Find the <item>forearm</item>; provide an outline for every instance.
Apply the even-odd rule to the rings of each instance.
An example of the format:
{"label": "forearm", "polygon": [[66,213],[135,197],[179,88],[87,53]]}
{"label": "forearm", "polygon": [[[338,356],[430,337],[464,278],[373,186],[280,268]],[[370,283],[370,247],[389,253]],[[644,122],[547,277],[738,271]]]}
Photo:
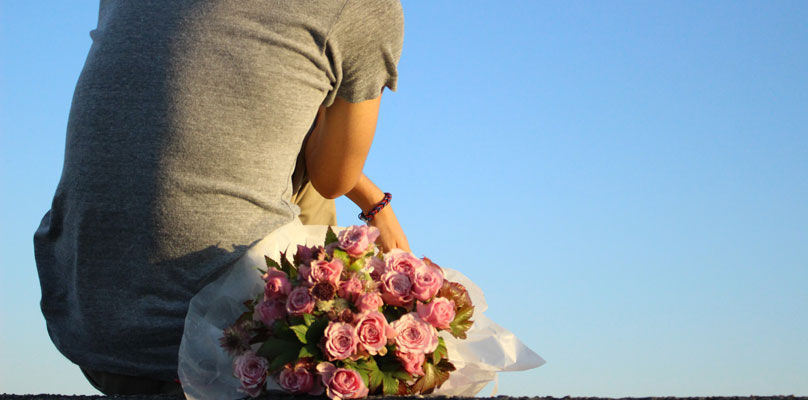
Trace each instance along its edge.
{"label": "forearm", "polygon": [[350,190],[346,195],[349,199],[359,207],[364,214],[372,208],[384,198],[384,192],[377,187],[367,176],[362,173],[353,189]]}

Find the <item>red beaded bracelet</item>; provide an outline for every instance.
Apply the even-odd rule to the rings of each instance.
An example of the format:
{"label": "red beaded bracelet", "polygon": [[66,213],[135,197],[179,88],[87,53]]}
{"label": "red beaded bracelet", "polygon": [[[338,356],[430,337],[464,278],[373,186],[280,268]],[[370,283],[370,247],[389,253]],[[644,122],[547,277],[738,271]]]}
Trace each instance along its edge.
{"label": "red beaded bracelet", "polygon": [[369,211],[365,214],[361,212],[359,213],[358,218],[363,221],[367,223],[371,222],[376,214],[382,210],[386,206],[390,203],[392,196],[390,193],[384,192],[384,198],[378,203]]}

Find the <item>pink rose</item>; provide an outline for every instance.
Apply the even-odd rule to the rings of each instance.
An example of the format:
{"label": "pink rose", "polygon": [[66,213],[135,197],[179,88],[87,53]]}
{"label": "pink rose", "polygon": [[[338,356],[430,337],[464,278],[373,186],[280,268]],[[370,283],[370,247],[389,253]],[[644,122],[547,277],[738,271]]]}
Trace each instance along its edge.
{"label": "pink rose", "polygon": [[420,266],[424,264],[422,260],[419,259],[409,252],[404,251],[400,249],[394,249],[384,255],[384,260],[386,264],[386,270],[388,271],[392,270],[407,274],[410,278],[414,277],[415,270]]}
{"label": "pink rose", "polygon": [[255,307],[253,317],[254,320],[259,320],[264,323],[267,327],[271,327],[275,320],[281,319],[286,316],[286,306],[281,300],[271,299],[267,300],[266,299]]}
{"label": "pink rose", "polygon": [[410,306],[413,300],[412,292],[411,294],[412,284],[410,278],[407,274],[392,270],[389,270],[382,275],[381,280],[382,297],[385,302],[390,305],[406,307]]}
{"label": "pink rose", "polygon": [[423,364],[425,360],[425,354],[421,353],[403,353],[399,351],[394,352],[407,373],[416,376],[424,376],[423,368]]}
{"label": "pink rose", "polygon": [[431,302],[427,304],[418,303],[416,307],[418,315],[424,320],[428,322],[435,327],[441,329],[450,329],[450,325],[455,317],[455,305],[453,301],[442,297],[437,297]]}
{"label": "pink rose", "polygon": [[355,354],[358,342],[358,338],[354,327],[348,323],[331,321],[325,330],[324,335],[324,346],[325,353],[329,361],[340,360],[346,359]]}
{"label": "pink rose", "polygon": [[390,327],[383,314],[377,311],[368,311],[359,315],[356,321],[356,331],[359,344],[367,350],[372,356],[378,353],[382,355],[386,354],[386,347],[388,338],[393,338],[396,332]]}
{"label": "pink rose", "polygon": [[295,255],[295,260],[298,265],[309,265],[311,261],[319,258],[321,254],[324,254],[324,248],[321,246],[315,246],[309,247],[301,245],[297,245],[297,251]]}
{"label": "pink rose", "polygon": [[352,302],[355,302],[363,290],[363,286],[361,281],[355,277],[354,277],[340,283],[338,292],[339,296],[348,300]]}
{"label": "pink rose", "polygon": [[422,301],[426,301],[433,297],[441,288],[444,279],[442,270],[435,266],[423,263],[415,269],[414,275],[412,293],[415,298]]}
{"label": "pink rose", "polygon": [[287,366],[280,374],[279,379],[279,385],[286,391],[293,394],[303,394],[311,392],[315,387],[315,378],[311,371],[305,368],[299,367],[292,368]]}
{"label": "pink rose", "polygon": [[386,266],[385,262],[380,259],[376,257],[371,257],[369,262],[366,267],[373,281],[379,281],[384,272],[385,272]]}
{"label": "pink rose", "polygon": [[261,392],[265,384],[269,363],[265,358],[257,356],[255,353],[250,351],[238,356],[234,361],[233,367],[234,371],[234,376],[238,378],[241,382],[241,386],[238,390],[252,397],[257,397]]}
{"label": "pink rose", "polygon": [[365,253],[373,242],[377,239],[380,234],[379,228],[362,225],[355,225],[343,230],[339,234],[339,247],[346,251],[350,256],[358,257]]}
{"label": "pink rose", "polygon": [[308,288],[304,286],[298,286],[292,290],[287,299],[286,306],[286,311],[291,315],[299,316],[307,313],[311,313],[315,305],[315,299],[310,293]]}
{"label": "pink rose", "polygon": [[282,298],[289,294],[291,289],[291,285],[286,274],[285,273],[274,268],[269,268],[267,272],[263,276],[264,281],[266,282],[265,289],[265,298],[270,298],[277,299]]}
{"label": "pink rose", "polygon": [[332,399],[346,399],[363,398],[368,395],[368,388],[367,388],[358,372],[350,369],[342,368],[337,368],[332,364],[327,362],[323,362],[317,365],[317,370],[321,375],[323,384],[326,388],[326,394]]}
{"label": "pink rose", "polygon": [[305,284],[308,286],[314,286],[317,282],[326,281],[330,282],[336,286],[339,282],[340,275],[343,269],[343,263],[339,259],[335,259],[330,262],[323,260],[314,260],[307,266],[300,266],[300,272]]}
{"label": "pink rose", "polygon": [[366,293],[361,295],[360,295],[355,304],[359,311],[359,312],[372,311],[379,311],[377,310],[385,304],[381,296],[377,293]]}
{"label": "pink rose", "polygon": [[398,320],[391,323],[391,327],[396,331],[396,337],[395,339],[398,351],[410,353],[419,353],[426,354],[434,352],[437,347],[439,342],[436,328],[419,317],[417,313],[411,312],[403,316]]}

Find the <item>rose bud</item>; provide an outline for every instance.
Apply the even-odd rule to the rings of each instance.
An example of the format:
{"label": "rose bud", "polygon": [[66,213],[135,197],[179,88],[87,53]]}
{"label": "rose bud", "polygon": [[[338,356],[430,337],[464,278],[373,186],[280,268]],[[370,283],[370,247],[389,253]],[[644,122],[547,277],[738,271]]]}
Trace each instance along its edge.
{"label": "rose bud", "polygon": [[264,281],[266,282],[265,287],[265,299],[279,299],[288,295],[291,289],[291,285],[285,272],[273,268],[269,268],[267,272],[263,276]]}
{"label": "rose bud", "polygon": [[345,281],[339,283],[339,296],[349,300],[354,303],[358,297],[362,294],[363,286],[361,281],[355,277],[353,277]]}
{"label": "rose bud", "polygon": [[286,306],[281,300],[272,299],[265,300],[261,302],[254,308],[253,319],[261,322],[268,327],[271,327],[276,319],[277,320],[286,317],[287,311]]}
{"label": "rose bud", "polygon": [[322,246],[315,246],[309,247],[301,245],[297,245],[297,251],[294,256],[294,260],[296,265],[309,265],[311,261],[318,259],[319,253],[323,250]]}
{"label": "rose bud", "polygon": [[365,293],[360,296],[355,304],[360,312],[371,311],[378,311],[384,304],[382,297],[377,293]]}

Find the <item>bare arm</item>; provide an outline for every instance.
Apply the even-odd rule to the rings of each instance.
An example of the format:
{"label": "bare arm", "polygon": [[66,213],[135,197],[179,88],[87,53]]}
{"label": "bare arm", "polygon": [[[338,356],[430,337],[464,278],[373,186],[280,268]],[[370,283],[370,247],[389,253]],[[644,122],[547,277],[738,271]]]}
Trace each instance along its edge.
{"label": "bare arm", "polygon": [[[346,194],[364,213],[368,211],[383,198],[384,193],[363,174],[362,170],[374,136],[378,115],[381,96],[376,98],[358,103],[350,103],[337,97],[329,108],[321,107],[318,113],[317,124],[306,144],[305,151],[306,166],[310,180],[315,189],[324,197],[332,199]],[[378,228],[381,232],[379,240],[385,252],[397,247],[409,252],[409,245],[401,227],[389,204],[376,215],[370,225]]]}
{"label": "bare arm", "polygon": [[351,103],[337,97],[329,108],[321,107],[318,113],[318,123],[307,142],[305,150],[306,166],[310,180],[317,191],[326,198],[332,199],[346,194],[355,187],[359,179],[375,133],[381,95],[376,98],[358,103]]}

